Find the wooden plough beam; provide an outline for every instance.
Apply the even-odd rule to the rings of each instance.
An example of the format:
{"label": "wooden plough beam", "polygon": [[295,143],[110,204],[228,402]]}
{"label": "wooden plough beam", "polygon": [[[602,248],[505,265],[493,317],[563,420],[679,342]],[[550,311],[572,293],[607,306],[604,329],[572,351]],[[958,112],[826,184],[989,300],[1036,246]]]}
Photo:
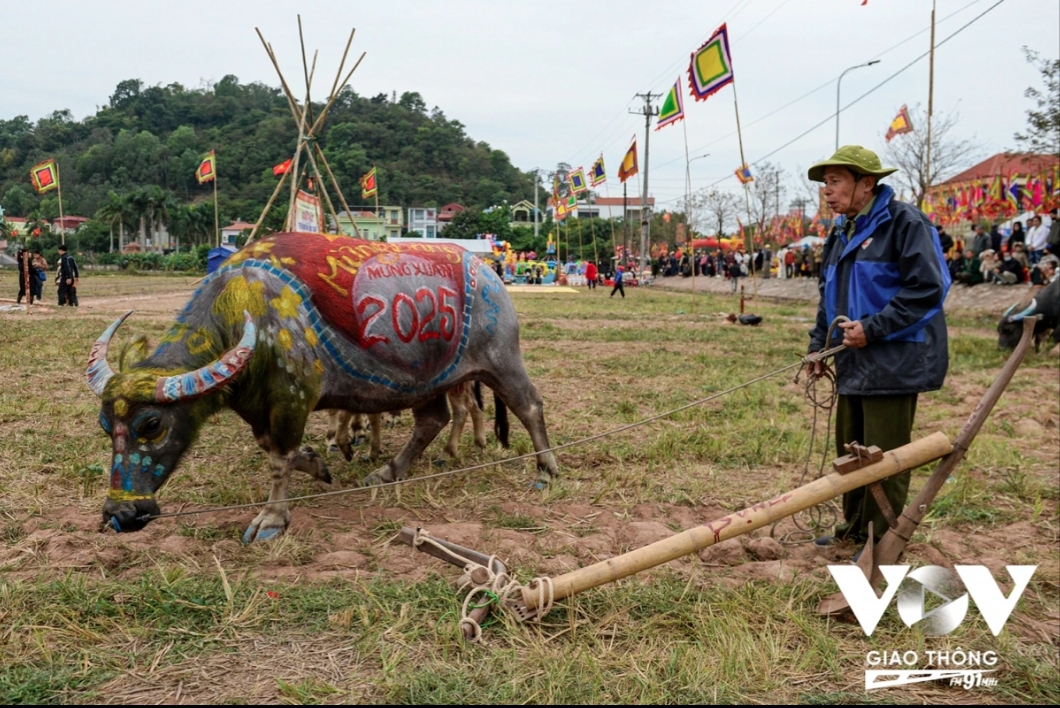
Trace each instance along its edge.
{"label": "wooden plough beam", "polygon": [[[701,550],[768,525],[863,486],[875,484],[882,480],[942,458],[941,462],[925,486],[877,546],[868,543],[859,564],[875,586],[882,578],[877,566],[893,563],[902,552],[943,484],[958,464],[1025,356],[1032,337],[1035,318],[1024,319],[1023,338],[952,444],[943,433],[938,432],[888,452],[851,445],[848,455],[834,461],[834,472],[780,496],[619,556],[575,570],[555,578],[536,580],[509,595],[506,608],[519,617],[535,616],[546,596],[540,583],[544,580],[552,587],[547,602],[563,599],[585,590],[607,584]],[[840,593],[823,600],[818,610],[824,614],[843,614],[848,608]],[[484,564],[488,556],[432,537],[435,542],[448,545],[466,559]],[[398,538],[422,551],[430,552],[429,546],[416,544],[417,529],[404,528]],[[464,564],[437,552],[431,554],[457,565]]]}

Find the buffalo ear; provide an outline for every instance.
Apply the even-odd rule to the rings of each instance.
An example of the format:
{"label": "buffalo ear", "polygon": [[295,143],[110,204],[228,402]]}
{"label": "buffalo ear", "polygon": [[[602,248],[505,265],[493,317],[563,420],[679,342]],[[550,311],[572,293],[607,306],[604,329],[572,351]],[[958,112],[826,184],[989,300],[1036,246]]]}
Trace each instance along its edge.
{"label": "buffalo ear", "polygon": [[148,341],[145,335],[138,335],[126,343],[122,348],[119,359],[119,371],[124,372],[147,357],[149,348]]}

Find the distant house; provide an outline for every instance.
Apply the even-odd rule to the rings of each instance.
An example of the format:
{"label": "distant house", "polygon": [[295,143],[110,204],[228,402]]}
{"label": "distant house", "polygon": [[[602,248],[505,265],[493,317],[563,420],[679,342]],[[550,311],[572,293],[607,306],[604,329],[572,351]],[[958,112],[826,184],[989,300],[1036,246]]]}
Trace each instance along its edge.
{"label": "distant house", "polygon": [[438,227],[437,210],[433,208],[409,208],[408,231],[410,235],[414,232],[422,237],[429,238],[436,238],[438,234]]}
{"label": "distant house", "polygon": [[26,235],[26,226],[28,219],[21,217],[5,216],[4,219],[12,237],[22,237]]}
{"label": "distant house", "polygon": [[225,227],[222,227],[220,231],[221,237],[221,245],[226,246],[236,247],[236,239],[245,231],[253,230],[255,224],[241,221],[236,221]]}
{"label": "distant house", "polygon": [[513,205],[510,209],[510,227],[533,227],[535,210],[533,203],[525,199]]}
{"label": "distant house", "polygon": [[[356,211],[352,213],[345,211],[338,212],[338,228],[340,232],[350,236],[358,236],[368,241],[383,241],[385,237],[389,242],[389,233],[392,228],[386,215],[386,210],[381,208],[382,215],[377,215],[373,212],[367,211]],[[401,234],[400,227],[398,233]]]}
{"label": "distant house", "polygon": [[61,218],[57,218],[51,221],[51,231],[56,234],[61,233],[68,235],[74,234],[88,219],[87,217],[71,215],[68,215]]}
{"label": "distant house", "polygon": [[449,203],[441,208],[437,216],[438,230],[442,231],[453,219],[458,214],[466,211],[466,207],[456,203]]}

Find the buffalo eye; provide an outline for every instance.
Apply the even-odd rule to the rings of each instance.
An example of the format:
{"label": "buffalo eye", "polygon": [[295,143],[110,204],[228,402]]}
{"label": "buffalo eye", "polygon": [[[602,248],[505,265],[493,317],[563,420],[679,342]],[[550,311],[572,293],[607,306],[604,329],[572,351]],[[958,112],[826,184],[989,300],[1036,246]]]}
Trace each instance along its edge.
{"label": "buffalo eye", "polygon": [[153,440],[158,438],[164,431],[162,424],[161,417],[153,416],[148,418],[136,426],[136,436],[141,439]]}

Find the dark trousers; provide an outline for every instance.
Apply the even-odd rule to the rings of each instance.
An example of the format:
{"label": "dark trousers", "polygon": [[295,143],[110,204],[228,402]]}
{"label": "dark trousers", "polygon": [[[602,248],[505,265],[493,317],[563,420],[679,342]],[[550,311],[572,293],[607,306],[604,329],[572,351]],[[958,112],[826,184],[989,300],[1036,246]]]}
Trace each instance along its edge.
{"label": "dark trousers", "polygon": [[620,293],[623,299],[625,297],[623,285],[621,282],[616,282],[610,296],[612,298],[616,291]]}
{"label": "dark trousers", "polygon": [[595,277],[591,279],[587,279],[587,284],[590,290],[592,290],[596,289],[596,285],[597,285]]}
{"label": "dark trousers", "polygon": [[[837,456],[848,454],[842,445],[855,441],[867,446],[875,445],[885,452],[910,443],[917,402],[917,394],[883,396],[838,396],[836,422]],[[849,538],[859,543],[868,539],[868,522],[873,522],[873,534],[878,541],[889,527],[886,520],[867,487],[862,487],[843,495],[843,511],[845,523],[837,525],[835,535],[840,538]],[[880,482],[896,516],[900,515],[906,503],[912,472],[908,470]]]}
{"label": "dark trousers", "polygon": [[60,283],[58,290],[58,305],[61,306],[67,305],[74,306],[78,306],[78,301],[75,286],[64,283]]}

